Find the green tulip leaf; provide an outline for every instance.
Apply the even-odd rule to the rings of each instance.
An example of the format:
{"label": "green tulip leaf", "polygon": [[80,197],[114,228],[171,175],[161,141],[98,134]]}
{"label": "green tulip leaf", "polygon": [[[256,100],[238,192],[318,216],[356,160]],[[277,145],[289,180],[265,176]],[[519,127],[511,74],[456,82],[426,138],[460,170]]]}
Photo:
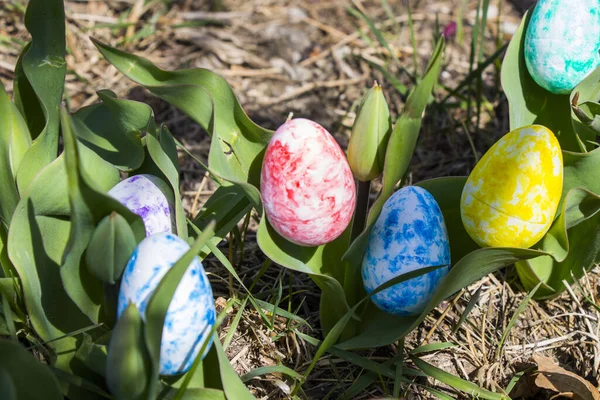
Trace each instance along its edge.
{"label": "green tulip leaf", "polygon": [[[594,178],[600,167],[600,149],[585,153],[563,152],[564,172],[563,192],[558,216],[544,238],[533,247],[555,254],[555,258],[547,256],[517,263],[517,272],[524,287],[529,291],[539,283],[543,282],[533,298],[538,299],[553,297],[561,293],[564,289],[563,279],[572,284],[573,278],[578,279],[600,261],[600,251],[598,239],[600,232],[600,220],[597,212],[600,208],[600,201],[597,194],[600,193],[600,181]],[[575,248],[569,249],[571,242]]]}
{"label": "green tulip leaf", "polygon": [[263,217],[260,222],[257,234],[258,245],[266,256],[277,264],[296,271],[309,274],[322,291],[321,304],[321,311],[325,316],[321,318],[321,324],[324,332],[328,332],[335,324],[337,320],[346,314],[349,308],[341,282],[344,282],[345,272],[345,263],[340,260],[349,242],[349,228],[339,238],[328,244],[316,247],[306,247],[297,245],[287,240],[278,234],[269,223],[267,218]]}
{"label": "green tulip leaf", "polygon": [[438,80],[445,47],[443,36],[438,42],[422,80],[415,87],[408,97],[403,110],[390,136],[386,153],[383,174],[383,187],[379,196],[369,212],[368,219],[368,225],[373,224],[379,215],[384,204],[393,193],[396,186],[406,173],[410,164],[416,145],[422,121],[422,117],[429,100],[433,87]]}
{"label": "green tulip leaf", "polygon": [[[17,105],[21,104],[21,110],[29,125],[32,136],[36,138],[24,156],[17,172],[17,183],[19,192],[23,193],[41,169],[52,162],[58,155],[59,129],[59,107],[62,100],[66,70],[66,63],[65,56],[66,50],[64,5],[62,0],[30,0],[25,16],[25,25],[32,37],[31,45],[26,48],[19,67],[23,71],[15,93]],[[32,118],[39,118],[38,107],[42,109],[44,125],[40,132],[38,124],[32,125],[28,122]],[[27,115],[27,109],[33,104],[40,102],[32,107],[33,114]],[[26,79],[28,83],[21,83],[21,79]]]}
{"label": "green tulip leaf", "polygon": [[364,253],[366,249],[369,235],[385,203],[393,193],[396,186],[406,173],[413,155],[419,135],[423,114],[430,98],[434,86],[438,79],[445,47],[443,36],[438,42],[422,80],[417,84],[408,97],[404,108],[392,131],[388,141],[383,170],[383,186],[380,194],[368,213],[366,228],[361,233],[351,244],[343,257],[347,263],[345,283],[346,295],[351,303],[360,297],[363,292],[360,271],[360,267]]}
{"label": "green tulip leaf", "polygon": [[469,253],[479,248],[479,247],[472,239],[465,229],[462,220],[460,209],[460,200],[467,177],[444,177],[440,178],[436,178],[416,183],[416,185],[426,189],[433,196],[440,207],[448,233],[451,251],[452,266],[460,260]]}
{"label": "green tulip leaf", "polygon": [[[241,219],[251,211],[252,205],[245,193],[239,186],[234,185],[230,186],[219,186],[203,206],[193,223],[198,229],[203,230],[213,221],[215,221],[215,235],[210,241],[212,245],[216,245],[231,232]],[[210,254],[211,250],[206,246],[200,253],[200,258],[203,259]],[[196,236],[193,231],[192,236]]]}
{"label": "green tulip leaf", "polygon": [[144,151],[141,140],[141,134],[145,131],[152,116],[152,110],[148,105],[134,101],[117,99],[113,92],[107,91],[98,91],[98,95],[103,103],[95,104],[78,110],[73,116],[73,121],[79,141],[97,154],[103,159],[123,171],[130,171],[140,168],[144,159]]}
{"label": "green tulip leaf", "polygon": [[31,145],[31,137],[27,126],[22,116],[16,107],[11,101],[2,84],[0,82],[0,223],[8,227],[15,208],[19,200],[19,195],[16,183],[16,176],[18,168],[24,155]]}
{"label": "green tulip leaf", "polygon": [[[61,156],[40,171],[32,182],[18,204],[12,219],[7,241],[8,255],[20,279],[26,311],[31,325],[39,337],[48,343],[56,356],[51,365],[61,370],[81,376],[89,374],[88,369],[72,362],[77,348],[77,337],[69,334],[91,325],[90,320],[80,310],[66,293],[60,274],[60,268],[69,239],[71,228],[67,178],[64,156]],[[102,398],[76,386],[64,383],[63,390],[72,400],[84,400]]]}
{"label": "green tulip leaf", "polygon": [[134,233],[126,219],[116,212],[113,212],[109,215],[104,217],[99,223],[95,229],[90,239],[85,255],[86,265],[90,273],[100,281],[111,284],[115,284],[120,277],[130,257],[133,253],[136,247],[138,242]]}
{"label": "green tulip leaf", "polygon": [[600,134],[600,104],[595,102],[587,101],[586,102],[580,103],[576,105],[572,104],[572,111],[579,122],[575,122],[575,118],[573,119],[574,123],[574,127],[576,130],[579,129],[586,130],[591,129],[595,135]]}
{"label": "green tulip leaf", "polygon": [[525,65],[524,50],[525,33],[532,13],[527,12],[524,16],[518,29],[508,46],[501,70],[501,80],[503,88],[509,103],[510,125],[511,130],[524,126],[534,124],[544,125],[554,132],[558,139],[563,150],[576,151],[586,151],[585,146],[586,141],[595,139],[595,134],[574,129],[571,116],[571,106],[568,95],[558,95],[547,91],[537,84],[530,75]]}
{"label": "green tulip leaf", "polygon": [[353,338],[341,343],[337,347],[347,350],[353,349],[377,347],[393,343],[406,335],[419,325],[432,310],[442,301],[456,292],[495,271],[523,259],[528,259],[547,254],[539,251],[527,249],[486,248],[476,250],[468,254],[455,264],[443,280],[423,311],[419,316],[401,317],[386,313],[378,309],[372,302],[362,316],[360,325],[361,331]]}
{"label": "green tulip leaf", "polygon": [[13,268],[8,255],[7,247],[8,233],[6,228],[0,223],[0,277],[10,276],[10,273]]}
{"label": "green tulip leaf", "polygon": [[[94,180],[89,179],[83,171],[82,164],[83,156],[80,149],[87,149],[76,141],[71,118],[64,110],[61,114],[61,122],[65,151],[65,158],[68,186],[68,194],[71,211],[71,231],[64,258],[60,271],[65,290],[82,311],[95,323],[101,320],[101,307],[104,301],[104,289],[103,282],[92,275],[85,265],[84,253],[97,226],[103,219],[115,211],[123,217],[130,226],[137,243],[145,237],[145,231],[143,223],[140,217],[133,213],[118,201],[104,193],[114,186],[118,181],[119,177],[114,168],[92,152],[88,150],[89,154],[94,154],[96,161],[94,171]],[[92,162],[94,158],[86,155],[87,163]],[[87,183],[95,182],[94,186]]]}
{"label": "green tulip leaf", "polygon": [[260,170],[265,148],[271,136],[271,132],[260,127],[252,122],[245,113],[236,98],[231,88],[223,78],[206,69],[195,69],[172,71],[161,70],[146,59],[126,53],[94,40],[94,43],[107,60],[130,79],[142,85],[159,97],[179,108],[197,122],[209,133],[216,132],[212,135],[211,150],[209,156],[209,166],[218,176],[231,180],[251,183],[258,188],[260,180]]}
{"label": "green tulip leaf", "polygon": [[141,315],[135,305],[130,303],[120,317],[112,333],[106,360],[106,382],[111,392],[118,400],[123,399],[139,400],[147,398],[149,384],[151,379],[151,359],[145,342],[144,325]]}
{"label": "green tulip leaf", "polygon": [[105,376],[107,368],[107,359],[108,343],[107,338],[116,331],[114,330],[101,337],[94,342],[92,336],[85,333],[83,334],[83,338],[75,355],[76,359],[81,360],[87,368],[101,376]]}
{"label": "green tulip leaf", "polygon": [[223,389],[227,399],[230,400],[254,400],[255,398],[248,390],[231,365],[229,360],[220,342],[216,339],[214,346],[217,352],[218,357],[219,371],[222,378]]}
{"label": "green tulip leaf", "polygon": [[167,388],[161,392],[157,398],[157,400],[216,400],[227,400],[223,391],[217,389],[205,388],[188,388],[185,392],[182,397],[178,398],[176,397],[177,393],[177,388]]}
{"label": "green tulip leaf", "polygon": [[188,233],[186,216],[181,199],[180,189],[179,172],[176,146],[173,137],[166,127],[162,125],[157,129],[152,120],[146,136],[146,145],[150,158],[161,174],[170,185],[174,193],[175,215],[177,233],[182,239],[187,239]]}
{"label": "green tulip leaf", "polygon": [[0,375],[0,398],[7,400],[32,399],[63,400],[63,398],[58,381],[47,366],[41,363],[28,351],[16,341],[11,341],[1,340],[0,343]]}
{"label": "green tulip leaf", "polygon": [[595,139],[600,132],[600,105],[598,102],[600,99],[600,67],[595,70],[576,86],[571,93],[570,97],[573,129],[584,140],[590,140]]}
{"label": "green tulip leaf", "polygon": [[600,180],[595,177],[600,168],[600,148],[587,153],[576,153],[563,151],[564,179],[563,188],[563,199],[569,191],[574,188],[581,188],[600,195]]}
{"label": "green tulip leaf", "polygon": [[148,398],[155,398],[159,390],[158,382],[159,372],[159,363],[162,333],[167,312],[169,305],[177,287],[183,276],[195,257],[199,254],[201,250],[214,235],[214,224],[210,224],[196,240],[192,246],[167,272],[161,280],[151,295],[145,312],[146,326],[145,342],[149,352],[152,365],[151,379],[148,394]]}
{"label": "green tulip leaf", "polygon": [[[497,248],[479,249],[466,232],[460,217],[460,198],[466,177],[447,177],[428,180],[417,184],[430,192],[436,199],[442,211],[449,233],[453,266],[422,314],[414,317],[397,317],[380,310],[370,302],[358,326],[360,330],[355,338],[343,342],[338,346],[345,349],[376,347],[394,342],[414,329],[437,304],[449,296],[491,272],[514,263],[528,265],[550,260],[558,266],[552,270],[559,276],[548,282],[559,282],[563,279],[567,279],[571,269],[565,269],[563,264],[573,258],[573,265],[583,262],[587,263],[598,258],[599,251],[595,242],[600,242],[598,233],[590,232],[590,227],[599,226],[597,220],[600,201],[596,195],[585,190],[573,188],[561,206],[561,210],[551,229],[541,242],[547,244],[537,249]],[[582,184],[585,169],[593,169],[596,162],[600,161],[600,151],[589,153],[566,153],[568,161],[565,165],[565,188]],[[569,242],[575,243],[579,249],[580,243],[585,243],[583,248],[591,251],[569,251]],[[531,282],[525,284],[527,288],[535,286],[540,280],[528,276]],[[600,185],[589,177],[588,190]],[[586,235],[578,233],[579,229],[586,230],[587,238],[579,237]],[[544,292],[543,284],[539,291]],[[523,268],[518,269],[521,276]]]}
{"label": "green tulip leaf", "polygon": [[27,53],[31,47],[31,41],[24,46],[24,47],[17,60],[15,67],[13,86],[14,103],[17,108],[23,117],[30,133],[32,139],[36,138],[44,128],[46,122],[44,112],[37,96],[23,69],[23,58]]}

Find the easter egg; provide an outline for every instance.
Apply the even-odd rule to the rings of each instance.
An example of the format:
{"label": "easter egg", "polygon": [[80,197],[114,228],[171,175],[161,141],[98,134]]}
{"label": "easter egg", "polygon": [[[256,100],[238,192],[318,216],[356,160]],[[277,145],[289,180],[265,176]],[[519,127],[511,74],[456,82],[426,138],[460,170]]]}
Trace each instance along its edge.
{"label": "easter egg", "polygon": [[538,125],[532,125],[516,129],[505,135],[486,152],[470,174],[463,189],[460,206],[462,220],[467,232],[480,246],[529,248],[543,237],[549,228],[555,216],[561,196],[563,180],[562,154],[559,143],[553,133],[545,127]]}
{"label": "easter egg", "polygon": [[173,198],[172,192],[166,183],[154,176],[145,174],[130,177],[120,182],[107,193],[134,213],[140,216],[143,220],[147,236],[162,232],[173,232],[175,224],[174,218],[175,214],[172,198]]}
{"label": "easter egg", "polygon": [[355,186],[353,176],[344,153],[333,137],[321,125],[306,119],[292,119],[277,129],[267,147],[261,171],[261,193],[266,215],[271,225],[281,236],[294,243],[304,246],[316,246],[330,242],[342,234],[350,222],[355,206]]}
{"label": "easter egg", "polygon": [[444,265],[444,266],[420,276],[397,284],[374,295],[371,299],[381,310],[401,316],[415,315],[421,313],[447,273],[451,262],[449,240],[443,216],[438,204],[431,194],[421,187],[407,186],[394,193],[386,202],[369,236],[367,248],[361,267],[362,277],[366,292],[370,293],[384,283],[402,274],[427,267]]}
{"label": "easter egg", "polygon": [[[160,356],[160,375],[173,375],[185,372],[191,367],[204,342],[208,341],[203,357],[209,349],[213,339],[209,334],[215,322],[215,309],[211,287],[200,260],[195,257],[179,283],[168,308],[162,333]],[[118,298],[118,317],[122,314],[130,302],[135,304],[144,320],[146,308],[153,292],[165,274],[190,248],[184,240],[170,233],[159,233],[143,239],[133,253],[124,271]]]}
{"label": "easter egg", "polygon": [[545,89],[553,93],[560,94],[570,93],[575,86],[600,65],[600,2],[596,0],[579,0],[575,1],[561,0],[539,0],[532,13],[527,29],[524,44],[524,55],[527,69],[534,80]]}

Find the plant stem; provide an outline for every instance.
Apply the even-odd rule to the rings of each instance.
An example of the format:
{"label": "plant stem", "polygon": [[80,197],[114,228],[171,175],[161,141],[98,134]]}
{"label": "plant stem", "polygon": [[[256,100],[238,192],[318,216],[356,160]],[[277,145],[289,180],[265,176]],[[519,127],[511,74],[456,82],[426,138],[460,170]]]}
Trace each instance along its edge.
{"label": "plant stem", "polygon": [[357,199],[355,216],[354,217],[351,234],[351,243],[360,235],[360,233],[364,230],[365,226],[368,209],[370,190],[370,181],[362,182],[363,181],[358,181]]}
{"label": "plant stem", "polygon": [[[357,200],[354,218],[352,223],[350,243],[353,243],[364,229],[368,210],[370,189],[370,181],[363,182],[358,180],[357,195]],[[359,274],[361,262],[350,262],[346,264],[343,286],[347,301],[350,306],[353,306],[357,300],[357,294],[358,290],[356,284],[361,278],[356,276]]]}

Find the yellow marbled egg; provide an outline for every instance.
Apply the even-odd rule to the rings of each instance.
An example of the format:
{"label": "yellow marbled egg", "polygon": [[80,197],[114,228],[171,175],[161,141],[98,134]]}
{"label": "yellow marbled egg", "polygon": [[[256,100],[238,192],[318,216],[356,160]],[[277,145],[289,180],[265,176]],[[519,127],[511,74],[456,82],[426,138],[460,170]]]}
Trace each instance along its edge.
{"label": "yellow marbled egg", "polygon": [[468,234],[482,247],[510,247],[529,248],[543,237],[550,227],[556,213],[561,196],[563,181],[563,164],[560,146],[553,132],[544,126],[530,125],[511,131],[494,144],[481,159],[470,174],[463,190],[460,203],[462,220]]}

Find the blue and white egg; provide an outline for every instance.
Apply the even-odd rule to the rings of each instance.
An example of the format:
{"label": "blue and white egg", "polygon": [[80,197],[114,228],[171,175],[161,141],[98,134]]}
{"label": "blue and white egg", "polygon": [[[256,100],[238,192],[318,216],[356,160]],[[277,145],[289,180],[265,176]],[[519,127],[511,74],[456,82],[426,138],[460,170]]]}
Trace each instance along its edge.
{"label": "blue and white egg", "polygon": [[107,193],[134,213],[140,216],[143,220],[147,236],[163,232],[174,232],[175,228],[175,214],[172,200],[173,196],[172,192],[166,183],[159,178],[151,175],[143,174],[139,174],[128,178],[120,182]]}
{"label": "blue and white egg", "polygon": [[443,265],[445,266],[425,274],[397,284],[374,295],[371,300],[383,311],[401,316],[417,315],[423,310],[447,273],[451,262],[449,241],[444,219],[438,204],[431,194],[421,187],[407,186],[397,191],[386,201],[369,237],[367,249],[362,264],[362,276],[365,289],[369,294],[383,284],[396,277],[412,271],[428,267]]}
{"label": "blue and white egg", "polygon": [[596,68],[600,65],[600,2],[596,0],[538,0],[527,27],[524,45],[524,55],[527,69],[536,83],[552,93],[561,94],[568,93]]}
{"label": "blue and white egg", "polygon": [[[213,339],[210,332],[215,322],[215,309],[212,291],[208,278],[199,259],[195,257],[185,273],[177,288],[168,308],[162,334],[160,358],[160,375],[173,375],[186,372],[192,365],[204,342],[208,341],[203,357],[211,346]],[[146,238],[138,245],[127,264],[122,278],[118,301],[118,317],[122,314],[130,302],[136,305],[144,322],[146,308],[153,292],[165,274],[190,248],[184,240],[170,233],[159,233]]]}

